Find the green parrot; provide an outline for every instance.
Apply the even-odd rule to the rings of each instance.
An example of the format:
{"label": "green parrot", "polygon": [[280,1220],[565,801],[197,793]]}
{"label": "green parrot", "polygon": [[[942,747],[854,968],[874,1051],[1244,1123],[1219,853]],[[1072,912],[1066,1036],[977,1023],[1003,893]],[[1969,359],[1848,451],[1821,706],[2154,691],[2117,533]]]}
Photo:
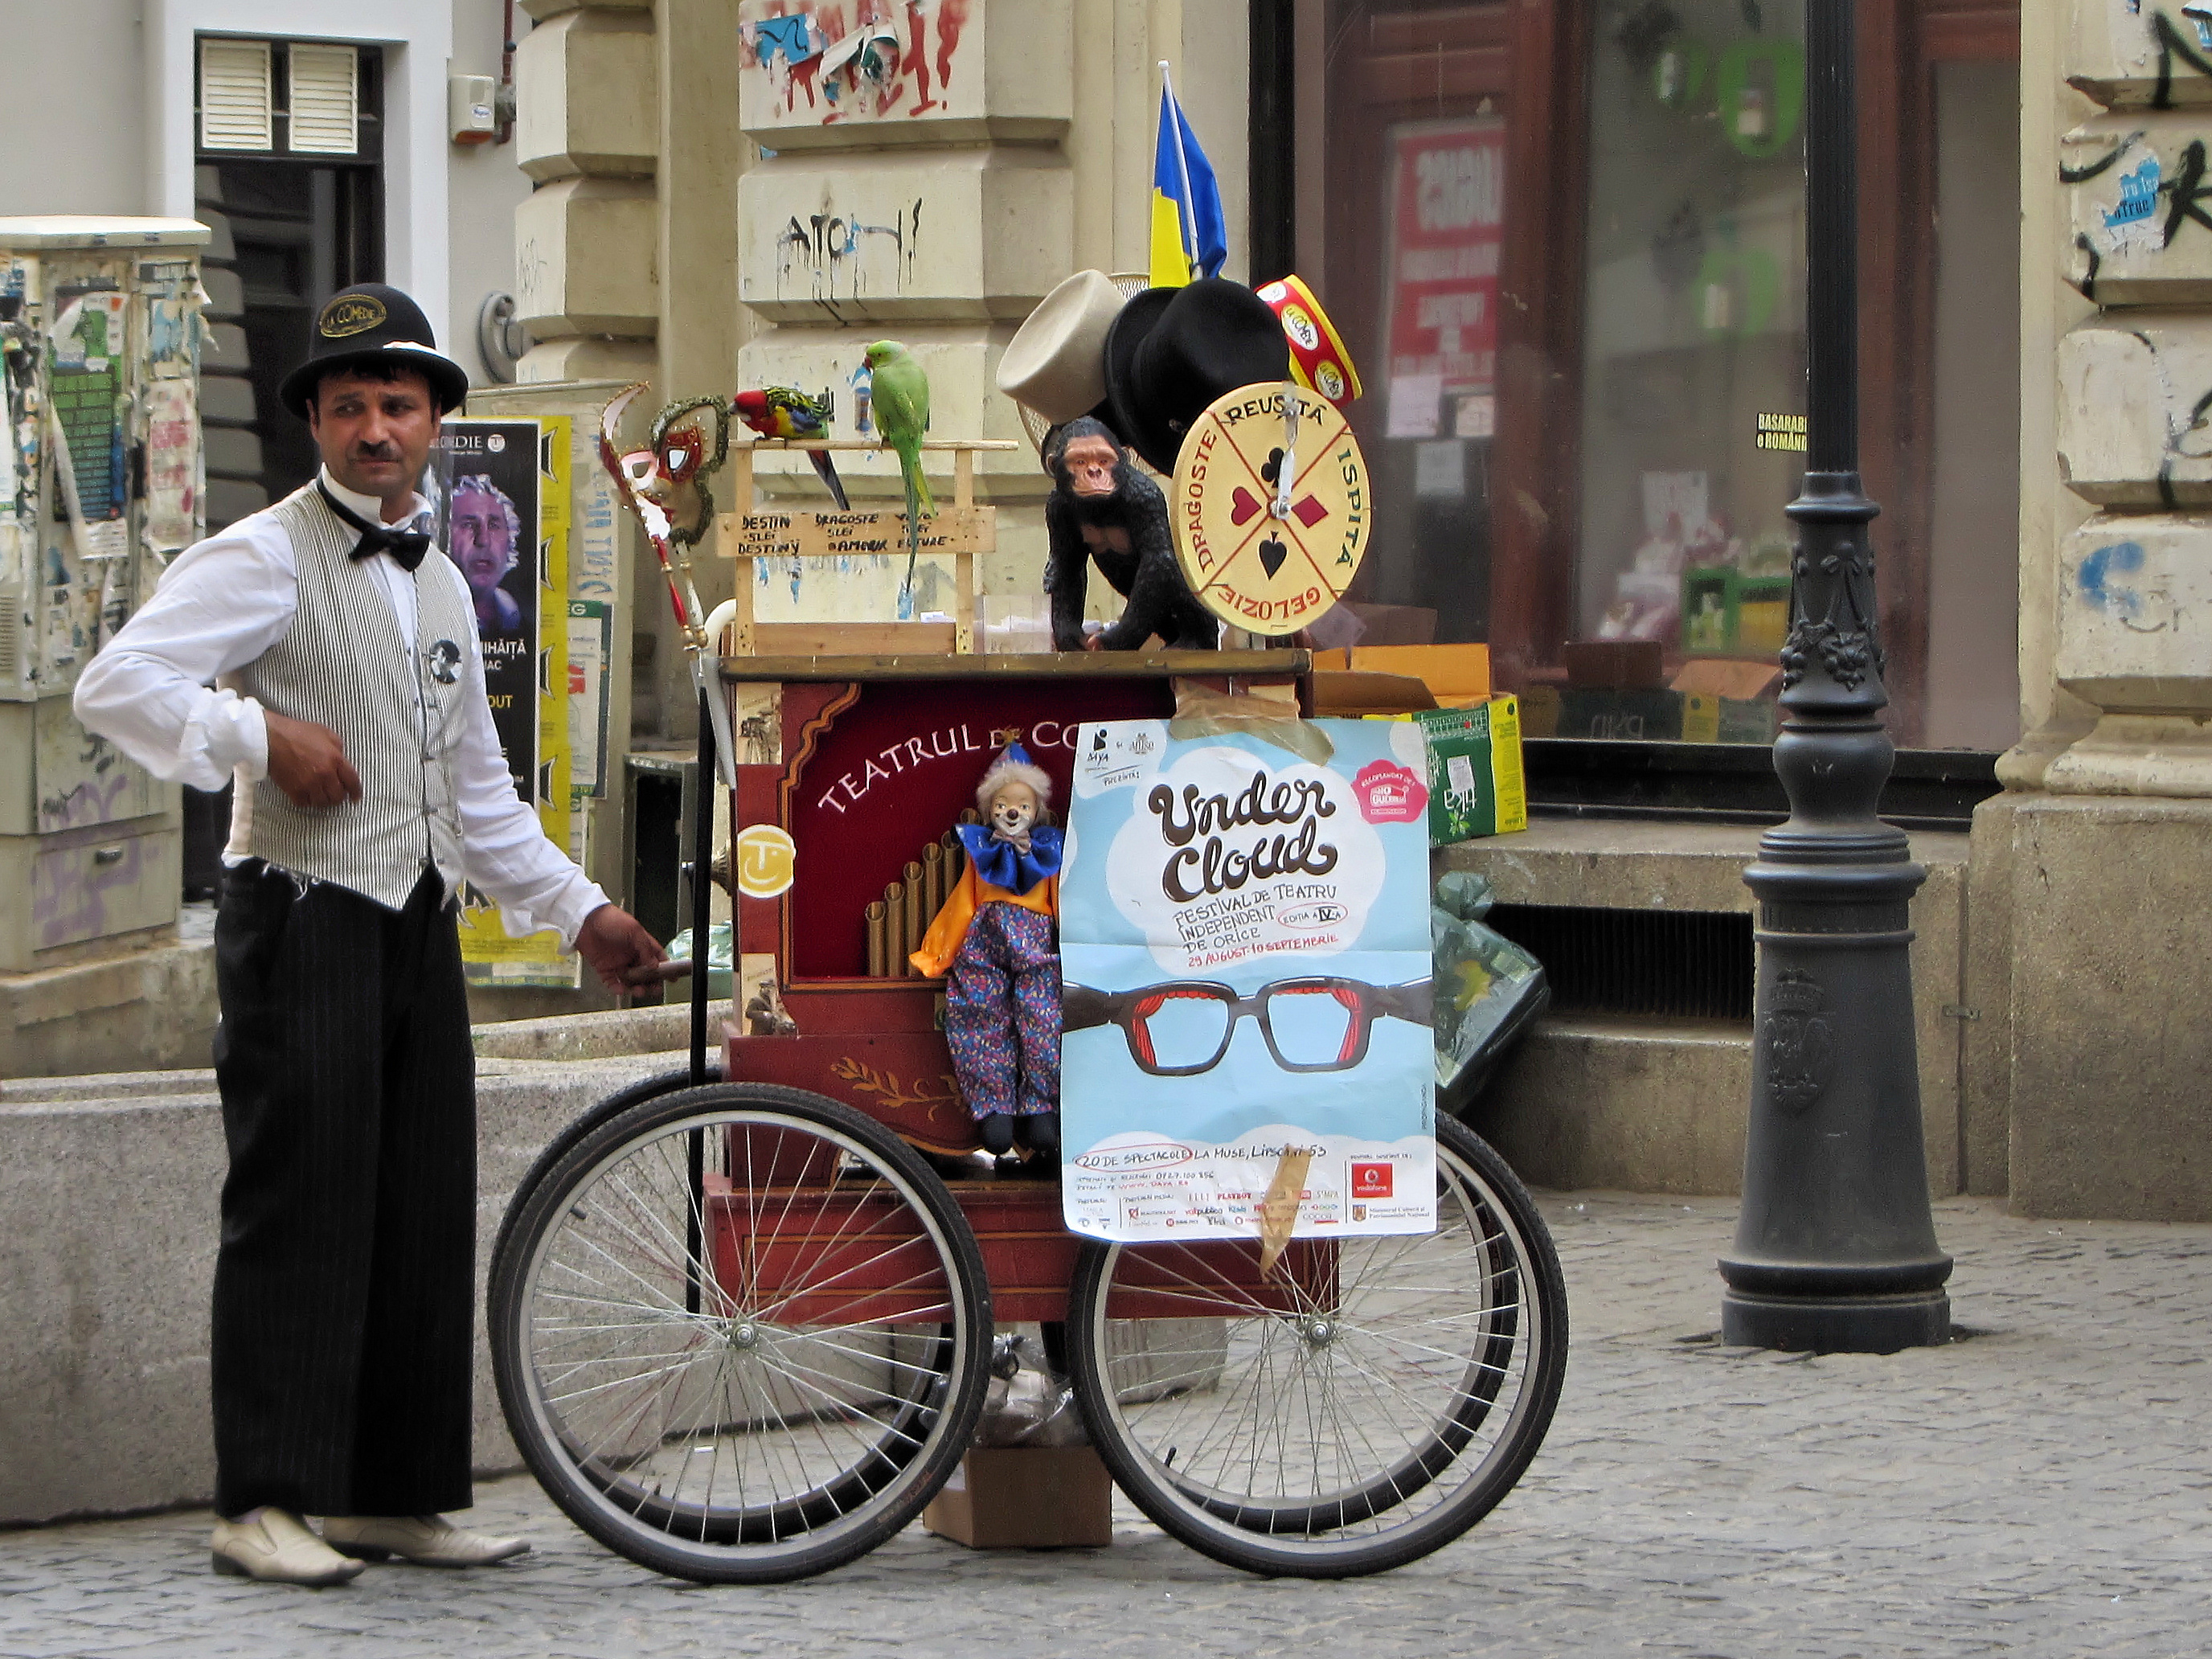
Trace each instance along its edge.
{"label": "green parrot", "polygon": [[910,592],[918,552],[920,521],[935,512],[922,467],[920,446],[930,420],[929,384],[925,370],[903,343],[883,339],[868,347],[865,358],[872,374],[871,401],[875,426],[899,455],[905,492],[910,558],[904,586]]}

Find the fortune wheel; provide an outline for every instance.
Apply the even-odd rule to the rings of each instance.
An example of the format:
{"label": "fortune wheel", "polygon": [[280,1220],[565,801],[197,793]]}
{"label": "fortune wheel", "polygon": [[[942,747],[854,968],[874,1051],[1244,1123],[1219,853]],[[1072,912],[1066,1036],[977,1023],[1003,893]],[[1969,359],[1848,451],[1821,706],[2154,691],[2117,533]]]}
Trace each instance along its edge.
{"label": "fortune wheel", "polygon": [[1234,627],[1267,635],[1286,635],[1314,622],[1337,603],[1358,571],[1369,538],[1372,504],[1364,457],[1352,430],[1335,407],[1313,391],[1287,382],[1248,386],[1216,401],[1194,422],[1182,445],[1173,480],[1172,514],[1179,563],[1192,592],[1209,610]]}

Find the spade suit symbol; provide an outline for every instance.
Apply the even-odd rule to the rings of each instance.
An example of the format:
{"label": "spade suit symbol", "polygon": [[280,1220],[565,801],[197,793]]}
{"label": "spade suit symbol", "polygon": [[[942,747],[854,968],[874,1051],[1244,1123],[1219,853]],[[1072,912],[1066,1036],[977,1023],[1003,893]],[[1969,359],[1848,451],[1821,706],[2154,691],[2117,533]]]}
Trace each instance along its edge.
{"label": "spade suit symbol", "polygon": [[1271,535],[1259,543],[1258,552],[1260,560],[1267,576],[1273,578],[1287,557],[1287,547],[1279,538]]}

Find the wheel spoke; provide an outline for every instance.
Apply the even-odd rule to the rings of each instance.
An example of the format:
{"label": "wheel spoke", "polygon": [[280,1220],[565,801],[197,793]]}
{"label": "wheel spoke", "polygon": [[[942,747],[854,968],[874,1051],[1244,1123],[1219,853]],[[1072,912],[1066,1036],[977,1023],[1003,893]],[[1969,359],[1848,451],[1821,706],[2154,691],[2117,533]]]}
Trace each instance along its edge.
{"label": "wheel spoke", "polygon": [[[988,1334],[979,1257],[957,1205],[917,1155],[849,1109],[788,1091],[714,1085],[644,1099],[586,1134],[519,1198],[494,1267],[495,1355],[503,1403],[532,1469],[572,1516],[604,1543],[654,1568],[711,1582],[765,1582],[807,1575],[860,1553],[908,1522],[955,1462],[981,1404]],[[702,1152],[696,1188],[688,1150]]]}
{"label": "wheel spoke", "polygon": [[[1174,1534],[1223,1560],[1261,1571],[1337,1574],[1378,1570],[1437,1547],[1471,1525],[1506,1491],[1547,1428],[1564,1363],[1564,1308],[1555,1260],[1540,1220],[1494,1155],[1457,1124],[1438,1122],[1439,1225],[1428,1234],[1332,1241],[1323,1274],[1291,1270],[1263,1294],[1232,1284],[1208,1246],[1088,1246],[1070,1317],[1079,1389],[1102,1455],[1139,1505]],[[1151,1327],[1193,1334],[1147,1341],[1135,1328],[1165,1313],[1188,1316]],[[1206,1354],[1208,1325],[1224,1334]]]}

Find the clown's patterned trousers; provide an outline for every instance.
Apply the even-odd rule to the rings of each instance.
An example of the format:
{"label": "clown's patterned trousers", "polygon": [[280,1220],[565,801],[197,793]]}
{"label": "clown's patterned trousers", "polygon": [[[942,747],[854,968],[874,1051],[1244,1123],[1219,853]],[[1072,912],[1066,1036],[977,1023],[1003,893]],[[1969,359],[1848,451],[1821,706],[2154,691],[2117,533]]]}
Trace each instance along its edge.
{"label": "clown's patterned trousers", "polygon": [[978,1119],[994,1114],[1037,1114],[1058,1110],[1061,1023],[1060,966],[1050,916],[1002,901],[979,908],[949,970],[945,1027],[955,1067],[971,1113]]}

